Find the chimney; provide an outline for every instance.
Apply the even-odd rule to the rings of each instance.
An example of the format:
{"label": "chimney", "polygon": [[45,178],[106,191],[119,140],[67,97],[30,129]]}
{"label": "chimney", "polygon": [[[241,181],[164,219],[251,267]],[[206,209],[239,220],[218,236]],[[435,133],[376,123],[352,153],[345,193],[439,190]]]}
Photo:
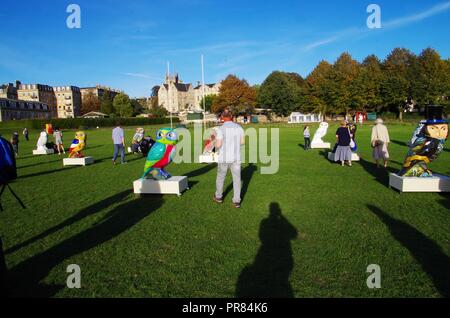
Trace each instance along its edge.
{"label": "chimney", "polygon": [[19,87],[21,84],[22,83],[18,80],[16,80],[15,85],[18,90],[19,88]]}

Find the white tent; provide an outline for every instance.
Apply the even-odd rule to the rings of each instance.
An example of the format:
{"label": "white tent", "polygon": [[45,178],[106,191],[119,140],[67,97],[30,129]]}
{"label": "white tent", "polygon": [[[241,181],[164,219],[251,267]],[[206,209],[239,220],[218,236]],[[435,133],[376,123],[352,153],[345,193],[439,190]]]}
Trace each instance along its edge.
{"label": "white tent", "polygon": [[289,121],[287,122],[291,124],[302,123],[314,123],[321,122],[322,118],[321,114],[303,114],[299,112],[294,112],[289,116]]}

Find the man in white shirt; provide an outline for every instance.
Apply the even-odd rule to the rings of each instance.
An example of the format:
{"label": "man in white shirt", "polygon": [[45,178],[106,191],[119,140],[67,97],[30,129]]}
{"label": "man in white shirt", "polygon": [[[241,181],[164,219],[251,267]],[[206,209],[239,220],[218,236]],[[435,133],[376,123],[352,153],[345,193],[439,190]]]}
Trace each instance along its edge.
{"label": "man in white shirt", "polygon": [[218,130],[216,140],[216,149],[219,150],[218,165],[218,169],[216,183],[216,192],[213,199],[218,203],[222,203],[223,190],[224,182],[229,168],[231,170],[233,182],[233,190],[234,194],[233,199],[233,203],[236,208],[240,208],[241,194],[241,146],[245,144],[245,137],[243,128],[239,125],[233,122],[233,116],[229,111],[225,111],[222,116],[223,125]]}

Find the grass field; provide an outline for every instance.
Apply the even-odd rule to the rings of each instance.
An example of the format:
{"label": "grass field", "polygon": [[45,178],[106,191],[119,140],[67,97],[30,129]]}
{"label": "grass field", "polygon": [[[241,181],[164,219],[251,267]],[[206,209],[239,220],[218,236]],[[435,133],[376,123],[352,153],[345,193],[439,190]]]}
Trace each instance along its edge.
{"label": "grass field", "polygon": [[[330,163],[321,150],[303,151],[300,127],[280,127],[280,171],[274,175],[261,175],[258,165],[243,165],[243,201],[241,210],[232,208],[229,188],[223,206],[212,202],[216,172],[215,165],[187,164],[171,165],[167,170],[174,175],[188,175],[191,189],[181,196],[156,196],[134,197],[131,183],[141,175],[145,159],[135,155],[127,155],[128,164],[113,166],[111,162],[112,148],[109,129],[87,131],[89,144],[85,154],[95,157],[96,163],[86,167],[63,167],[61,156],[34,157],[30,154],[37,140],[37,131],[32,131],[30,143],[21,139],[18,167],[19,178],[11,185],[28,208],[22,211],[8,191],[2,196],[2,203],[6,211],[0,214],[1,231],[10,275],[11,292],[13,296],[98,297],[224,297],[247,296],[302,297],[450,297],[450,196],[432,193],[402,194],[388,188],[388,171],[395,172],[399,169],[407,150],[406,143],[415,127],[411,125],[390,125],[392,160],[388,170],[377,169],[371,161],[370,125],[359,129],[358,139],[362,161],[349,168]],[[81,266],[82,288],[78,290],[66,288],[66,268],[70,263]],[[382,289],[368,290],[366,268],[372,263],[381,266]],[[450,175],[450,151],[448,147],[431,167],[435,172]],[[329,129],[326,140],[333,142],[335,127]],[[74,132],[65,132],[65,142],[68,147]],[[131,139],[133,131],[126,128],[127,140]],[[0,131],[9,138],[11,131]],[[232,182],[229,175],[226,186]],[[150,129],[153,136],[156,126]]]}

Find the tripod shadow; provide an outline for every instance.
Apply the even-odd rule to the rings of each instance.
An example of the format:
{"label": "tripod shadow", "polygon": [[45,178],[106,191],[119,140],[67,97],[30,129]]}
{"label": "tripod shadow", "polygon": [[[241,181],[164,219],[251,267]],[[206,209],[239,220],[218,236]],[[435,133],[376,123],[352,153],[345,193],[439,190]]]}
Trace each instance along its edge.
{"label": "tripod shadow", "polygon": [[241,298],[290,298],[294,297],[293,291],[289,281],[289,277],[294,266],[294,261],[292,253],[291,241],[297,238],[298,233],[294,226],[284,217],[278,203],[271,203],[269,216],[261,222],[259,233],[261,244],[253,263],[245,267],[240,274],[237,282],[236,291],[236,297]]}
{"label": "tripod shadow", "polygon": [[75,215],[67,219],[59,224],[52,227],[48,229],[42,233],[31,238],[21,243],[6,250],[5,254],[13,253],[20,249],[32,244],[39,240],[43,239],[48,236],[53,234],[89,216],[97,213],[108,207],[113,204],[121,201],[133,192],[131,190],[127,190],[120,193],[114,195],[85,208],[80,211]]}
{"label": "tripod shadow", "polygon": [[[249,187],[251,180],[253,176],[257,171],[257,167],[255,164],[251,163],[249,165],[244,168],[241,172],[242,185],[241,192],[241,203],[243,202]],[[226,189],[223,194],[223,198],[224,198],[231,192],[233,188],[233,184],[231,183]]]}
{"label": "tripod shadow", "polygon": [[433,282],[435,287],[443,297],[450,297],[450,259],[435,242],[410,225],[399,220],[393,218],[374,205],[368,205],[368,207],[389,229],[393,237],[404,246],[421,265],[422,269],[427,273]]}
{"label": "tripod shadow", "polygon": [[9,273],[8,282],[9,295],[15,297],[49,297],[53,296],[60,290],[66,286],[62,285],[46,285],[40,282],[46,278],[52,269],[58,266],[64,266],[63,262],[67,259],[96,247],[112,239],[129,230],[145,218],[162,206],[163,201],[161,196],[152,196],[151,198],[144,197],[127,202],[115,208],[109,212],[98,222],[82,232],[57,244],[49,249],[26,260],[12,268]]}

